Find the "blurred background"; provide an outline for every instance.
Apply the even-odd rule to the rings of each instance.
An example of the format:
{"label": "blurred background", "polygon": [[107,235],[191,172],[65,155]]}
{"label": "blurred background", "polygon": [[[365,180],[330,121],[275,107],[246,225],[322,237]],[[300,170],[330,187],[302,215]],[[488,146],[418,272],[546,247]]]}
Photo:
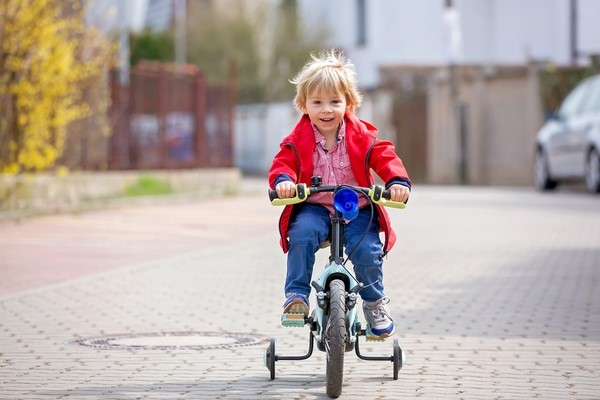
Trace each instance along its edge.
{"label": "blurred background", "polygon": [[572,88],[584,78],[600,72],[600,1],[588,0],[282,0],[3,0],[0,6],[0,169],[4,177],[47,173],[63,176],[80,171],[98,172],[232,168],[249,175],[264,176],[283,136],[289,132],[299,117],[292,104],[294,88],[288,81],[309,58],[309,52],[332,48],[341,49],[356,66],[364,103],[356,114],[378,126],[382,137],[393,140],[415,183],[490,185],[532,185],[536,133]]}

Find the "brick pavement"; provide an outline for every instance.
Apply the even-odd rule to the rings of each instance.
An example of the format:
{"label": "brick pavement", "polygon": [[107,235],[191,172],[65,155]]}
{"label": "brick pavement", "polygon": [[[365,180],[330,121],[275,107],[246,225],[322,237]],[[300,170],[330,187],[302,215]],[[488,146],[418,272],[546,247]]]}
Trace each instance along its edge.
{"label": "brick pavement", "polygon": [[[250,334],[260,338],[277,337],[277,353],[302,353],[307,345],[308,329],[283,328],[278,325],[285,259],[278,248],[275,227],[280,209],[269,207],[263,189],[240,202],[239,198],[115,209],[82,214],[36,218],[19,224],[0,223],[0,399],[324,399],[324,356],[318,350],[309,361],[277,362],[277,379],[270,381],[261,357],[266,344],[215,349],[131,347],[127,349],[78,346],[77,339],[177,332],[214,332]],[[392,299],[391,310],[399,326],[397,337],[409,357],[398,381],[393,381],[391,363],[359,361],[353,353],[347,353],[343,399],[396,399],[400,398],[451,399],[600,399],[600,288],[600,198],[573,191],[542,195],[525,188],[514,189],[433,187],[417,187],[406,210],[390,212],[400,241],[385,263],[387,293]],[[364,351],[391,355],[391,343],[363,345]],[[327,255],[321,251],[315,271],[319,271]]]}

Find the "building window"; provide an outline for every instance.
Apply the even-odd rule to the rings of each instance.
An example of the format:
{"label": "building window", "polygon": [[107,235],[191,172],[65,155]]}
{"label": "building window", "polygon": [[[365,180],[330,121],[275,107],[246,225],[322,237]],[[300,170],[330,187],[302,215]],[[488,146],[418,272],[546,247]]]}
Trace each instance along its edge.
{"label": "building window", "polygon": [[367,21],[366,4],[366,0],[356,0],[357,8],[357,42],[356,42],[358,46],[365,46],[367,42]]}

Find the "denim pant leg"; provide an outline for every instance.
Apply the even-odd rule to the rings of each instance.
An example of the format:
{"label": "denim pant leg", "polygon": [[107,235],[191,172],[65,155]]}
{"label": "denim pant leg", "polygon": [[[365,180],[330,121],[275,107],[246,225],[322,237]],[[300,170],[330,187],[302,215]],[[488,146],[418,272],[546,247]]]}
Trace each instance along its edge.
{"label": "denim pant leg", "polygon": [[309,296],[311,289],[310,285],[315,258],[315,253],[319,248],[319,244],[328,238],[331,224],[329,211],[323,206],[309,203],[305,203],[292,220],[288,233],[289,241],[289,247],[287,261],[287,274],[284,288],[286,296],[291,293],[297,293]]}
{"label": "denim pant leg", "polygon": [[376,301],[384,297],[383,276],[383,247],[379,235],[380,226],[377,219],[377,215],[374,215],[367,233],[361,241],[361,239],[369,222],[371,215],[371,210],[368,206],[361,209],[357,218],[349,222],[345,228],[345,239],[346,253],[350,254],[358,242],[358,246],[350,256],[350,260],[354,266],[354,270],[357,280],[363,283],[365,287],[360,292],[361,297],[364,301],[371,302]]}

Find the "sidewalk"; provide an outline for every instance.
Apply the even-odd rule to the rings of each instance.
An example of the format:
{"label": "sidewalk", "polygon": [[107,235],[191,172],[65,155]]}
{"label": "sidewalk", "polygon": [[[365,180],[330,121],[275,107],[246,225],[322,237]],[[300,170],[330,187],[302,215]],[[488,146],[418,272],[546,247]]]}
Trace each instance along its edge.
{"label": "sidewalk", "polygon": [[[45,216],[17,223],[0,221],[0,399],[323,399],[324,395],[325,354],[316,350],[308,361],[279,361],[274,382],[261,361],[267,338],[276,337],[278,354],[302,354],[308,345],[308,329],[283,328],[278,324],[286,257],[279,251],[276,225],[281,210],[267,204],[266,183],[259,179],[255,184],[245,181],[245,196],[117,208],[74,215]],[[600,286],[600,198],[583,193],[566,192],[544,195],[525,189],[416,187],[407,210],[390,211],[400,241],[385,261],[385,283],[392,313],[399,326],[397,337],[408,358],[398,381],[392,380],[392,363],[359,361],[354,353],[346,353],[343,399],[388,399],[411,398],[438,399],[596,399],[600,397]],[[391,356],[392,342],[361,345],[363,352]],[[327,256],[320,251],[315,271],[319,272]]]}

